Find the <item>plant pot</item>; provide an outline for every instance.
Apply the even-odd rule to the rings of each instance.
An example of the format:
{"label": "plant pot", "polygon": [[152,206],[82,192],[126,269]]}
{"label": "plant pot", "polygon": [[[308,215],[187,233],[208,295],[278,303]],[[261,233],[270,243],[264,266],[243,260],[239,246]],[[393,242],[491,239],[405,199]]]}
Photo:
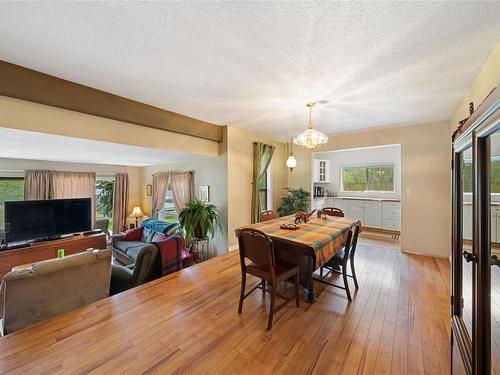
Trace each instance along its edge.
{"label": "plant pot", "polygon": [[199,226],[194,229],[194,233],[193,233],[195,238],[200,239],[205,237],[202,232],[201,228]]}

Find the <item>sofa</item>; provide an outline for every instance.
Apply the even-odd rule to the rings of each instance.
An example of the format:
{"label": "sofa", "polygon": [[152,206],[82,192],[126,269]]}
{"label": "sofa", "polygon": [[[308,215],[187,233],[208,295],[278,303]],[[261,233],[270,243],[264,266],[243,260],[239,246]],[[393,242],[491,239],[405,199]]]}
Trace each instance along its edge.
{"label": "sofa", "polygon": [[2,314],[3,318],[2,334],[10,333],[94,302],[105,298],[109,295],[111,264],[111,250],[93,250],[63,257],[34,263],[26,268],[13,270],[3,277],[0,287],[0,294],[3,298]]}
{"label": "sofa", "polygon": [[135,262],[126,266],[115,264],[112,265],[110,290],[110,295],[114,295],[122,292],[162,276],[162,270],[160,257],[158,247],[153,243],[149,244],[146,244],[140,248]]}
{"label": "sofa", "polygon": [[127,265],[135,263],[142,248],[153,243],[160,238],[163,240],[170,237],[180,237],[178,230],[178,225],[175,223],[168,223],[160,220],[148,219],[141,223],[140,227],[142,230],[140,236],[131,240],[126,239],[127,237],[127,232],[113,235],[111,241],[113,254],[116,259],[123,264]]}

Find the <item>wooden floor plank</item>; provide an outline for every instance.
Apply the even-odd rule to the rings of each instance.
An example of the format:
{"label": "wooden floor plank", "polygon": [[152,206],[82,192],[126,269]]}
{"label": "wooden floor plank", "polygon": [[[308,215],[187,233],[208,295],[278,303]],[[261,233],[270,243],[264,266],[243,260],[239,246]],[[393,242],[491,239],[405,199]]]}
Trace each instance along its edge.
{"label": "wooden floor plank", "polygon": [[[300,309],[289,303],[276,314],[272,331],[266,331],[269,295],[258,290],[245,300],[243,314],[237,313],[240,278],[238,253],[233,252],[80,309],[0,339],[0,368],[2,373],[15,374],[139,374],[275,374],[449,374],[449,260],[401,253],[398,241],[361,235],[355,261],[360,287],[356,292],[351,279],[352,303],[348,302],[344,291],[322,284],[314,284],[319,300],[311,305],[301,301]],[[250,276],[246,285],[252,286],[258,280]],[[291,286],[281,288],[282,293],[292,293]],[[332,276],[331,281],[342,284],[339,276]]]}

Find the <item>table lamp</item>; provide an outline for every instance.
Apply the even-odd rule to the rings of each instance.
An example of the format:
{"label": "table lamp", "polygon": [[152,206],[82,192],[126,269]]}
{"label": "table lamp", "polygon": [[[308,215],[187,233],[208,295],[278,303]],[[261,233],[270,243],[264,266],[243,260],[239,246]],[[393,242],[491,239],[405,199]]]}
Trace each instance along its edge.
{"label": "table lamp", "polygon": [[133,209],[132,213],[129,216],[129,218],[135,218],[135,226],[137,229],[138,225],[138,219],[144,216],[144,214],[139,206],[135,206]]}

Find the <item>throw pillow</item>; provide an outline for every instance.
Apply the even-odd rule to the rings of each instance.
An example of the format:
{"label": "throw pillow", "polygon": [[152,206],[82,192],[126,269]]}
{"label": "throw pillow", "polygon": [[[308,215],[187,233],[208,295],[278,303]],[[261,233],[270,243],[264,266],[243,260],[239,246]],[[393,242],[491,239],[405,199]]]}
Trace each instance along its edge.
{"label": "throw pillow", "polygon": [[122,239],[122,240],[127,241],[140,241],[142,236],[143,228],[139,227],[137,228],[131,229],[126,231],[123,236]]}

